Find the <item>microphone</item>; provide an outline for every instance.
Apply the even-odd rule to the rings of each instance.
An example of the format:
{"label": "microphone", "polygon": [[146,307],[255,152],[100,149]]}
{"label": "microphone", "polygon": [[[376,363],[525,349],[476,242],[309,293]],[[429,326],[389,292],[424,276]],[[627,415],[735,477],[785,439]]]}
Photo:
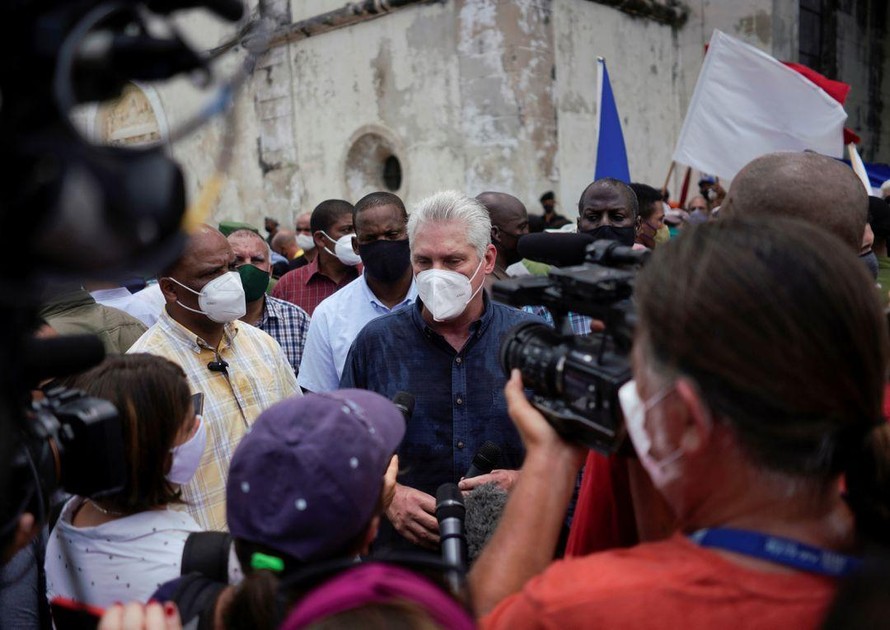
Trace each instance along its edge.
{"label": "microphone", "polygon": [[438,522],[441,544],[442,559],[450,567],[462,573],[466,565],[466,541],[464,531],[464,517],[466,512],[462,493],[456,483],[445,483],[440,485],[436,493],[436,517]]}
{"label": "microphone", "polygon": [[213,372],[219,372],[227,374],[228,362],[223,359],[216,358],[218,359],[207,364],[208,369]]}
{"label": "microphone", "polygon": [[407,424],[412,416],[415,405],[415,399],[413,395],[404,391],[398,391],[391,400],[394,405],[400,410],[404,417]]}
{"label": "microphone", "polygon": [[507,503],[508,493],[492,482],[483,484],[470,491],[465,498],[466,512],[464,526],[467,545],[468,563],[472,564],[479,555],[493,534]]}
{"label": "microphone", "polygon": [[579,265],[585,262],[587,246],[594,242],[594,238],[587,234],[581,233],[555,233],[542,232],[525,235],[517,241],[517,252],[524,258],[558,267]]}
{"label": "microphone", "polygon": [[469,468],[463,478],[470,478],[489,473],[499,465],[501,457],[501,450],[499,446],[491,441],[486,441],[475,454]]}

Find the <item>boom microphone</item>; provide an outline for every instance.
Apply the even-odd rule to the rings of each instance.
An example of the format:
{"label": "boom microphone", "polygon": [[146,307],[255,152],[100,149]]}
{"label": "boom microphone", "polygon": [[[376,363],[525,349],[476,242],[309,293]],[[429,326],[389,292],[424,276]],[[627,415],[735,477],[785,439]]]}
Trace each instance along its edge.
{"label": "boom microphone", "polygon": [[470,467],[463,478],[470,478],[489,473],[499,465],[501,457],[501,450],[498,445],[490,441],[486,441],[475,454]]}
{"label": "boom microphone", "polygon": [[557,233],[542,232],[525,235],[517,241],[517,252],[524,258],[560,267],[579,265],[585,262],[587,246],[594,242],[594,238],[587,234],[581,233]]}

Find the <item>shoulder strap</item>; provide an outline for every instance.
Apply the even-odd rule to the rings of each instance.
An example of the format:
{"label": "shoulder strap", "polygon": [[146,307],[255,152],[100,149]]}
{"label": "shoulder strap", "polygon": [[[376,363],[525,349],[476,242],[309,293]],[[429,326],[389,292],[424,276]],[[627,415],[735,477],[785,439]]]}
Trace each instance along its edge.
{"label": "shoulder strap", "polygon": [[194,532],[189,535],[184,546],[181,567],[181,575],[186,575],[193,572],[198,572],[206,577],[211,578],[223,583],[228,583],[228,563],[232,542],[232,536],[226,532],[206,531],[208,532]]}

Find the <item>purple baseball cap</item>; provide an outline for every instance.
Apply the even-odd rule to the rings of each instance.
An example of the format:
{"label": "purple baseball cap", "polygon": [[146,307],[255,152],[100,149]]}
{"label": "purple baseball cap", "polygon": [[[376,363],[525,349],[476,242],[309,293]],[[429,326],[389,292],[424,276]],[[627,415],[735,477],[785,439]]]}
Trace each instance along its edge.
{"label": "purple baseball cap", "polygon": [[228,526],[233,537],[268,546],[303,562],[327,558],[338,551],[368,525],[379,499],[384,474],[405,433],[405,420],[398,408],[386,398],[373,392],[354,388],[289,398],[270,407],[261,414],[241,441],[232,457],[226,489]]}

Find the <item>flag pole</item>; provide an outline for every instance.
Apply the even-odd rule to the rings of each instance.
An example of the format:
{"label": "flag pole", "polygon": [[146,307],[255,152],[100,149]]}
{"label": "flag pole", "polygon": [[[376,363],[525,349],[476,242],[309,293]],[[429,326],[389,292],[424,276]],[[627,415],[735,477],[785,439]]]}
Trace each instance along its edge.
{"label": "flag pole", "polygon": [[869,178],[857,149],[855,143],[851,142],[847,146],[851,167],[854,172],[860,180],[864,187],[868,195],[873,195]]}
{"label": "flag pole", "polygon": [[662,186],[661,190],[662,198],[667,190],[668,183],[671,177],[675,168],[676,162],[672,160],[670,165],[669,170]]}

